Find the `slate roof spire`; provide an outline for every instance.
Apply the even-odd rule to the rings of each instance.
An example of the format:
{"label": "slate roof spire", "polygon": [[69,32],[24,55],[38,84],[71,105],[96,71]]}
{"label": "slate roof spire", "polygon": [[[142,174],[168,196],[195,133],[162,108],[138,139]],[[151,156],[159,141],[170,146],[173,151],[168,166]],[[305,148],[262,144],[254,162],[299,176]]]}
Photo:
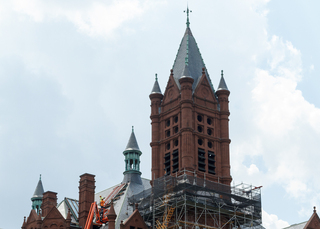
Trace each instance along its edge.
{"label": "slate roof spire", "polygon": [[155,82],[151,92],[151,94],[162,94],[161,91],[158,81],[157,74],[155,74]]}
{"label": "slate roof spire", "polygon": [[34,209],[37,213],[38,214],[39,214],[41,205],[42,203],[42,201],[44,190],[41,179],[41,175],[40,173],[40,177],[34,193],[31,199],[32,203],[32,209]]}
{"label": "slate roof spire", "polygon": [[221,70],[221,77],[219,85],[217,91],[221,90],[225,90],[229,91],[223,76],[223,70]]}
{"label": "slate roof spire", "polygon": [[182,78],[189,77],[187,78],[192,78],[189,71],[189,68],[186,62],[183,73],[181,77]]}
{"label": "slate roof spire", "polygon": [[201,54],[195,39],[192,33],[190,28],[189,13],[189,7],[185,12],[187,13],[187,27],[186,29],[178,50],[172,69],[173,69],[173,75],[176,83],[179,89],[181,88],[179,80],[184,74],[185,65],[187,64],[190,75],[194,80],[192,87],[193,91],[194,91],[198,84],[201,78],[202,74],[202,68],[205,68],[205,73],[207,78],[210,83],[212,91],[215,93],[215,91],[212,85],[211,81]]}
{"label": "slate roof spire", "polygon": [[130,150],[136,150],[140,151],[136,138],[134,132],[134,126],[132,126],[132,132],[131,134],[125,150],[125,151]]}
{"label": "slate roof spire", "polygon": [[188,29],[190,24],[189,19],[189,12],[191,13],[192,11],[191,10],[189,11],[188,5],[187,6],[187,10],[183,11],[186,12],[187,16],[187,22],[186,23]]}
{"label": "slate roof spire", "polygon": [[125,157],[125,166],[124,177],[123,182],[125,183],[132,182],[140,184],[142,183],[140,175],[141,175],[140,168],[140,157],[142,153],[139,148],[134,132],[134,128],[132,125],[132,132],[125,150],[123,153]]}
{"label": "slate roof spire", "polygon": [[33,196],[34,197],[41,197],[42,199],[44,191],[41,179],[41,175],[40,173],[40,177],[34,193]]}

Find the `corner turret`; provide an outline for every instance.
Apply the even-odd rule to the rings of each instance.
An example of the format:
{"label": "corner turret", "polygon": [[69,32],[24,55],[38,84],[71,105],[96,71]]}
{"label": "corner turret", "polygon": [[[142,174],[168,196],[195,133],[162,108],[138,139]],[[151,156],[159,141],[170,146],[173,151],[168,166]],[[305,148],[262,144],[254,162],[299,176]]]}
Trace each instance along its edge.
{"label": "corner turret", "polygon": [[123,174],[124,174],[123,183],[133,182],[135,183],[142,184],[141,178],[140,165],[140,157],[142,153],[139,148],[134,132],[134,128],[132,126],[132,132],[125,150],[123,153],[125,157],[125,170]]}
{"label": "corner turret", "polygon": [[221,70],[221,77],[217,91],[221,90],[225,90],[229,91],[223,76],[223,70]]}
{"label": "corner turret", "polygon": [[220,106],[220,111],[222,111],[229,112],[229,108],[228,105],[229,101],[228,98],[230,94],[230,91],[229,91],[223,76],[223,70],[221,70],[221,76],[220,81],[217,92],[215,93],[217,94]]}
{"label": "corner turret", "polygon": [[158,81],[157,74],[155,74],[155,82],[151,92],[151,94],[161,94],[162,95],[160,87]]}
{"label": "corner turret", "polygon": [[32,203],[32,209],[34,209],[38,215],[40,212],[40,208],[42,203],[43,195],[44,191],[41,179],[41,175],[40,173],[40,177],[34,193],[31,199]]}
{"label": "corner turret", "polygon": [[230,159],[229,157],[230,153],[229,146],[231,141],[229,138],[229,114],[230,116],[229,107],[229,99],[230,91],[229,91],[223,76],[223,70],[221,70],[221,77],[218,89],[216,93],[217,94],[220,106],[220,118],[221,122],[220,126],[221,146],[221,152],[223,156],[221,159],[222,179],[224,179],[226,184],[230,184],[230,183],[232,179],[230,175]]}
{"label": "corner turret", "polygon": [[[161,111],[161,106],[163,98],[158,81],[157,74],[155,76],[155,82],[151,93],[149,96],[151,103],[150,108],[151,106],[151,113],[150,117],[152,121],[151,122],[153,135],[152,133],[152,141],[151,145],[152,149],[152,176],[157,176],[158,178],[159,171],[159,167],[158,169],[157,164],[159,160],[158,156],[159,152],[159,143],[160,134],[159,136],[160,125],[159,118]],[[172,75],[172,70],[171,73]]]}

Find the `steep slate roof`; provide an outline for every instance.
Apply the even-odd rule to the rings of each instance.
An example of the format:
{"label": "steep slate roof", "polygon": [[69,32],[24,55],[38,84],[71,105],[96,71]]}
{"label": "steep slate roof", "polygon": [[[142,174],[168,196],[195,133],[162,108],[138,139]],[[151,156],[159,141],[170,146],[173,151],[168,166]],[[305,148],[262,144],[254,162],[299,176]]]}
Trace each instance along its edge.
{"label": "steep slate roof", "polygon": [[294,224],[288,227],[282,228],[285,229],[304,229],[304,228],[307,223],[307,221],[302,223],[296,224]]}
{"label": "steep slate roof", "polygon": [[220,82],[217,90],[219,91],[220,90],[228,90],[228,88],[224,79],[223,74],[223,70],[222,72]]}
{"label": "steep slate roof", "polygon": [[41,177],[40,178],[36,187],[35,191],[33,195],[33,197],[43,197],[44,189],[42,184]]}
{"label": "steep slate roof", "polygon": [[[187,27],[184,35],[180,44],[180,46],[174,62],[173,69],[174,79],[180,90],[179,78],[183,76],[186,63],[188,65],[190,76],[194,79],[193,88],[193,92],[197,86],[202,75],[202,68],[205,68],[205,65],[198,47],[196,42],[189,27]],[[213,92],[215,92],[208,74],[207,70],[205,70],[206,75],[211,85]]]}
{"label": "steep slate roof", "polygon": [[151,94],[157,94],[155,93],[159,94],[162,94],[161,91],[158,81],[157,77],[157,73],[156,75],[155,82],[151,92]]}
{"label": "steep slate roof", "polygon": [[65,219],[67,218],[68,214],[68,209],[70,209],[71,217],[71,222],[74,223],[78,222],[79,206],[79,201],[77,200],[65,197],[60,203],[57,207],[60,212]]}
{"label": "steep slate roof", "polygon": [[191,78],[192,78],[190,73],[189,68],[187,64],[185,64],[184,70],[182,76],[179,78],[186,78],[184,77]]}
{"label": "steep slate roof", "polygon": [[[123,194],[119,196],[120,198],[114,200],[113,202],[114,206],[114,210],[117,215],[116,221],[115,224],[115,228],[120,228],[120,226],[121,220],[125,220],[126,219],[134,212],[135,208],[134,206],[129,205],[129,197],[130,197],[143,191],[151,188],[150,181],[150,180],[141,177],[142,183],[140,184],[133,182],[129,182],[127,187]],[[120,185],[120,184],[114,186],[103,191],[99,192],[95,194],[95,200],[98,204],[100,200],[100,196],[105,197],[109,196],[109,195],[116,187]],[[106,229],[108,225],[101,227],[101,229]]]}
{"label": "steep slate roof", "polygon": [[132,132],[126,147],[125,151],[128,150],[136,150],[140,151],[136,138],[134,132],[133,128],[132,127]]}

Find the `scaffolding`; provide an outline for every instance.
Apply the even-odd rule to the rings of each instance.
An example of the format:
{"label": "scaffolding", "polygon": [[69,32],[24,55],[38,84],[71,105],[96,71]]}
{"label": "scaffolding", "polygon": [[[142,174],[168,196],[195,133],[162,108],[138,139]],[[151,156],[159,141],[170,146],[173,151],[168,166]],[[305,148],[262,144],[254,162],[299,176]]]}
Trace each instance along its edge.
{"label": "scaffolding", "polygon": [[139,203],[139,211],[146,223],[150,225],[154,229],[174,228],[175,229],[203,229],[201,228],[216,229],[255,228],[262,228],[261,205],[261,192],[260,187],[254,187],[249,185],[241,184],[233,187],[199,178],[195,175],[185,173],[177,177],[169,176],[164,176],[153,181],[153,187],[129,198],[129,204]]}

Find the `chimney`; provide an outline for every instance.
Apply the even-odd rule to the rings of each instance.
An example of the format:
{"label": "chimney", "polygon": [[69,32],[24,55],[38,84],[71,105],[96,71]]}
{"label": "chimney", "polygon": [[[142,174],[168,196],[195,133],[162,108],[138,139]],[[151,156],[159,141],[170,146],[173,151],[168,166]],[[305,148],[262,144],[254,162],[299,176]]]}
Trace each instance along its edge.
{"label": "chimney", "polygon": [[57,193],[49,191],[48,191],[44,193],[43,194],[43,198],[41,207],[42,209],[42,217],[46,217],[48,213],[49,213],[52,208],[57,206]]}
{"label": "chimney", "polygon": [[94,202],[95,186],[95,175],[94,175],[86,173],[80,176],[79,189],[79,226],[83,228],[85,227],[86,222],[89,212],[91,204]]}

